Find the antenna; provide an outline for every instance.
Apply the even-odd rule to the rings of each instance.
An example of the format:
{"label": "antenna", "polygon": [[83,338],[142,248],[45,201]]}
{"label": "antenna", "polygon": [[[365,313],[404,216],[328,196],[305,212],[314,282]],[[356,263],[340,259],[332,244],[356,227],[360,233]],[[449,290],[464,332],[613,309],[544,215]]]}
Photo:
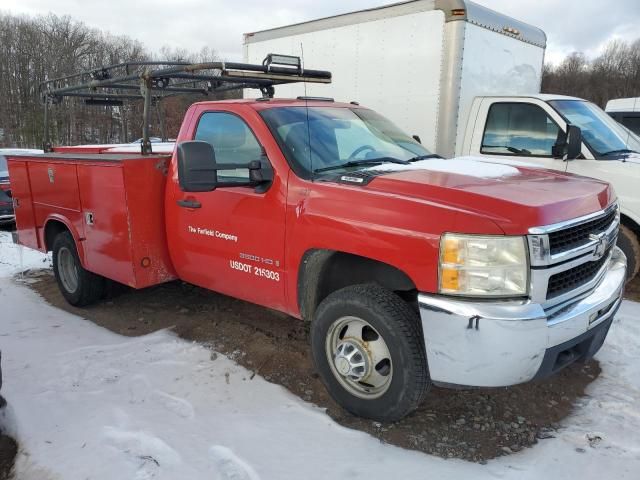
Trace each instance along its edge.
{"label": "antenna", "polygon": [[[310,133],[309,112],[308,102],[307,87],[307,82],[304,80],[303,84],[305,100],[306,121],[307,129],[307,136],[309,156],[309,161],[312,183],[315,179],[315,173],[313,167],[313,158],[311,148],[311,137]],[[304,55],[303,44],[304,43],[300,42],[301,58],[301,66],[302,72],[304,72],[305,60]]]}

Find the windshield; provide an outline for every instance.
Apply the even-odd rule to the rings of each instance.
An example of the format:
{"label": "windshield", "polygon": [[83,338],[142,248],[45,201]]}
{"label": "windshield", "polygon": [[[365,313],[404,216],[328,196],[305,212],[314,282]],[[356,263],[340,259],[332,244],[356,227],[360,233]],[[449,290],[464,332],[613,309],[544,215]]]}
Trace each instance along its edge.
{"label": "windshield", "polygon": [[361,108],[309,107],[276,107],[263,110],[261,115],[273,133],[295,172],[307,179],[312,172],[337,169],[361,168],[370,163],[404,162],[430,154],[424,147],[406,134],[388,120],[373,111]]}
{"label": "windshield", "polygon": [[2,155],[0,155],[0,177],[8,177],[8,168],[6,158]]}
{"label": "windshield", "polygon": [[620,125],[602,110],[592,103],[578,100],[556,100],[549,102],[568,122],[581,128],[583,139],[592,151],[596,157],[605,157],[613,153],[622,153],[630,151],[640,152],[640,141],[626,129]]}

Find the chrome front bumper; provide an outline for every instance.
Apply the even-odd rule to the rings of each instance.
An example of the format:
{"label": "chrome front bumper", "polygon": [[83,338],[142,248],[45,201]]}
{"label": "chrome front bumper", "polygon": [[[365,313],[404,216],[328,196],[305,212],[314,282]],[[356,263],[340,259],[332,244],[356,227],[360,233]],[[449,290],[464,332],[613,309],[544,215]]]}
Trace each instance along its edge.
{"label": "chrome front bumper", "polygon": [[626,260],[621,250],[615,247],[606,273],[596,287],[587,295],[548,316],[542,305],[528,301],[485,302],[460,300],[439,295],[420,294],[418,298],[431,379],[437,384],[448,385],[488,387],[507,386],[525,382],[554,372],[579,358],[589,358],[599,349],[612,319],[620,304],[626,276]]}

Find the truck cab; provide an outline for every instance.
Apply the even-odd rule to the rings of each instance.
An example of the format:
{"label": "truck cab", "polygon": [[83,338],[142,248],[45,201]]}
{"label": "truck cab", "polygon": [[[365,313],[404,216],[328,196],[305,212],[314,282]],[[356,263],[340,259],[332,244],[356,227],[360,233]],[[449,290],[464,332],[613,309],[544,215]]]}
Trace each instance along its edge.
{"label": "truck cab", "polygon": [[[605,180],[613,185],[620,200],[622,225],[620,239],[620,245],[629,260],[628,279],[634,278],[640,268],[640,196],[636,188],[640,183],[640,139],[627,129],[620,125],[593,103],[574,97],[546,94],[536,94],[523,96],[487,96],[474,98],[468,120],[464,139],[458,145],[457,154],[486,158],[503,163],[523,163]],[[568,157],[567,152],[569,126],[573,126],[579,138],[570,139],[578,144],[577,151]]]}

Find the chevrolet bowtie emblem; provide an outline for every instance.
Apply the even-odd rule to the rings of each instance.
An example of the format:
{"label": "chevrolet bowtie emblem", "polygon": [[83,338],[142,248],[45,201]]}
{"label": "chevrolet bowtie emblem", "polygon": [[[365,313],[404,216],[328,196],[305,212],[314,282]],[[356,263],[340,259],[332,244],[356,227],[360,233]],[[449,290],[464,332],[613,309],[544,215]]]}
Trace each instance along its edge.
{"label": "chevrolet bowtie emblem", "polygon": [[605,232],[598,234],[593,234],[589,235],[589,239],[596,242],[595,249],[593,253],[594,258],[597,260],[601,259],[605,255],[607,247],[607,238]]}

